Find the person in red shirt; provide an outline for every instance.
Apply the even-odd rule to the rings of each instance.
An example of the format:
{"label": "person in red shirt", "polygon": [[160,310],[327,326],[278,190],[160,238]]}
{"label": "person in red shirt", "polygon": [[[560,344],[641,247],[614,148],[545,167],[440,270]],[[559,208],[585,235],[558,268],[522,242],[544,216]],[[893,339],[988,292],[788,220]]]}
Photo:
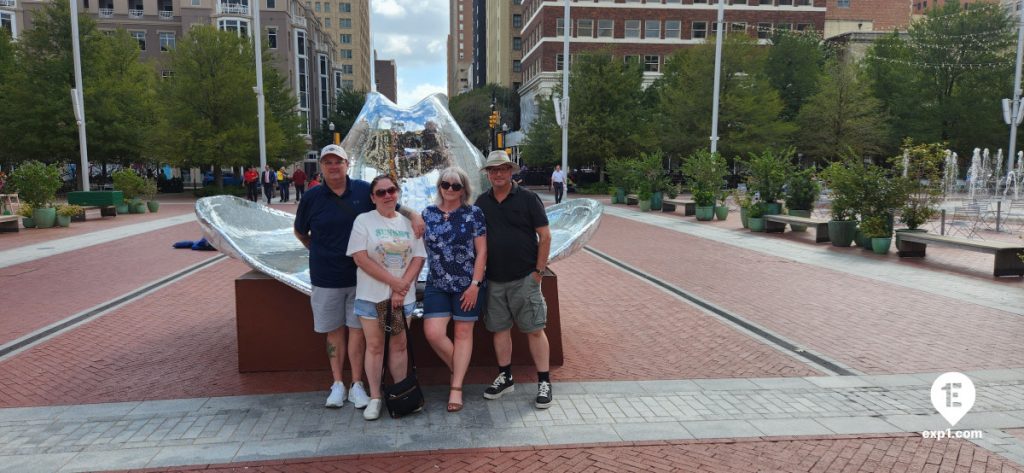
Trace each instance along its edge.
{"label": "person in red shirt", "polygon": [[311,189],[319,185],[320,185],[321,177],[322,177],[320,173],[317,173],[312,179],[309,183],[309,189]]}
{"label": "person in red shirt", "polygon": [[292,181],[295,187],[296,191],[296,204],[301,199],[304,192],[305,185],[307,177],[303,169],[300,167],[293,172],[292,177]]}
{"label": "person in red shirt", "polygon": [[259,174],[252,166],[246,169],[243,175],[243,181],[246,186],[247,192],[247,199],[253,202],[257,202],[259,198],[259,186],[258,184]]}

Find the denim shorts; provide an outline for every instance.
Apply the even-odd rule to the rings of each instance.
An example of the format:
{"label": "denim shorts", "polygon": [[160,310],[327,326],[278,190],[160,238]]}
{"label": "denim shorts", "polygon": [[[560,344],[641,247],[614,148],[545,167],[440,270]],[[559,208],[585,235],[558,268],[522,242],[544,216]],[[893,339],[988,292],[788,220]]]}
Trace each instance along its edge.
{"label": "denim shorts", "polygon": [[487,294],[486,284],[479,288],[475,307],[466,312],[461,309],[461,292],[456,293],[444,291],[428,284],[425,288],[423,301],[424,313],[424,319],[445,317],[452,316],[453,320],[473,322],[477,321],[486,304]]}
{"label": "denim shorts", "polygon": [[[365,319],[370,319],[377,320],[377,314],[376,303],[358,299],[356,299],[354,305],[354,314],[360,318]],[[415,309],[415,303],[411,303],[403,306],[404,315],[409,316]]]}

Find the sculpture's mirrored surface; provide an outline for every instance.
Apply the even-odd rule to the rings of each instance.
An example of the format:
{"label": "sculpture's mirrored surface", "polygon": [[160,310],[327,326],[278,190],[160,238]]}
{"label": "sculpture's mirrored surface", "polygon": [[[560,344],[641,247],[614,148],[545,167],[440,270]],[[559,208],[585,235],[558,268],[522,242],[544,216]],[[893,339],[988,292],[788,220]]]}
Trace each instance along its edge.
{"label": "sculpture's mirrored surface", "polygon": [[[401,205],[420,210],[434,202],[436,183],[441,169],[454,165],[466,170],[475,189],[481,192],[490,186],[481,171],[483,156],[468,140],[448,112],[444,96],[439,94],[428,97],[410,109],[401,109],[379,94],[371,93],[353,128],[342,143],[351,160],[349,176],[369,180],[381,173],[397,174],[402,190]],[[245,262],[252,267],[307,294],[311,291],[308,251],[293,234],[294,215],[232,196],[216,196],[200,199],[196,204],[196,212],[205,237],[219,251]],[[590,199],[572,199],[547,208],[552,236],[549,263],[571,255],[583,247],[597,229],[602,211],[602,204]]]}

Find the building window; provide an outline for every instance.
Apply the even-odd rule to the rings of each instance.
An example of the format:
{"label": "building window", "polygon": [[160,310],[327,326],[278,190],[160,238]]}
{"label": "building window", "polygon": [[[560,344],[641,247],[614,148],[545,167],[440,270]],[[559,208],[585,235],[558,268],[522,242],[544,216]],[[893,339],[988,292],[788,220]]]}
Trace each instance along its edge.
{"label": "building window", "polygon": [[275,9],[276,7],[276,0],[267,0],[267,9]]}
{"label": "building window", "polygon": [[660,39],[661,31],[661,22],[658,20],[645,20],[645,33],[644,37],[651,39]]}
{"label": "building window", "polygon": [[222,31],[230,31],[235,32],[239,35],[244,36],[248,36],[248,22],[244,20],[232,19],[223,19],[218,21],[218,29]]}
{"label": "building window", "polygon": [[352,89],[354,86],[354,81],[352,80],[342,80],[343,88],[348,89]]}
{"label": "building window", "polygon": [[268,44],[269,48],[273,49],[277,49],[277,27],[268,27]]}
{"label": "building window", "polygon": [[324,22],[325,28],[331,28],[331,18],[324,18]]}
{"label": "building window", "polygon": [[352,35],[350,34],[341,34],[340,37],[340,43],[345,44],[351,44],[352,42]]}
{"label": "building window", "polygon": [[640,20],[625,20],[625,38],[640,38]]}
{"label": "building window", "polygon": [[140,50],[145,51],[146,49],[146,39],[144,31],[131,31],[130,34],[133,38],[137,40]]}
{"label": "building window", "polygon": [[564,35],[564,18],[557,18],[556,21],[556,31],[555,36],[559,36],[560,37]]}
{"label": "building window", "polygon": [[323,11],[321,9],[321,4],[320,2],[316,2],[315,5],[315,12],[319,13],[319,12]]}
{"label": "building window", "polygon": [[520,14],[514,14],[512,18],[512,26],[515,28],[521,28],[522,26],[522,15]]}
{"label": "building window", "polygon": [[740,33],[745,32],[747,27],[747,23],[743,22],[731,22],[730,25],[730,30],[728,31]]}
{"label": "building window", "polygon": [[707,22],[703,21],[696,21],[692,23],[691,38],[694,39],[703,39],[707,37]]}
{"label": "building window", "polygon": [[812,28],[810,24],[807,24],[801,23],[796,25],[796,30],[799,31],[806,31]]}
{"label": "building window", "polygon": [[200,6],[201,4],[201,0],[191,0],[191,5],[194,6]]}
{"label": "building window", "polygon": [[598,37],[613,37],[614,31],[614,20],[600,19],[602,20],[598,20]]}
{"label": "building window", "polygon": [[593,19],[578,19],[576,27],[576,37],[593,37]]}
{"label": "building window", "polygon": [[513,60],[512,65],[512,71],[515,73],[520,73],[521,71],[521,61],[519,60]]}
{"label": "building window", "polygon": [[665,20],[665,39],[679,39],[681,30],[681,22],[678,20]]}
{"label": "building window", "polygon": [[665,3],[668,4],[680,4],[681,2],[681,0],[665,0]]}
{"label": "building window", "polygon": [[335,93],[336,95],[341,93],[342,88],[342,76],[340,71],[335,71],[334,73]]}
{"label": "building window", "polygon": [[799,6],[810,6],[811,4],[811,0],[797,0],[796,4]]}
{"label": "building window", "polygon": [[520,37],[514,37],[512,40],[512,46],[513,50],[517,51],[521,51],[522,49],[522,41]]}
{"label": "building window", "polygon": [[299,106],[299,114],[303,121],[303,129],[305,134],[309,134],[309,116],[308,112],[309,108],[308,87],[308,66],[306,54],[306,35],[304,31],[300,30],[295,30],[296,74],[297,91]]}
{"label": "building window", "polygon": [[660,56],[656,55],[644,55],[644,72],[659,72],[660,68]]}
{"label": "building window", "polygon": [[838,0],[837,3],[837,7],[842,8],[850,8],[850,0]]}
{"label": "building window", "polygon": [[160,72],[160,76],[162,79],[166,79],[172,77],[174,75],[172,70],[161,70]]}
{"label": "building window", "polygon": [[352,26],[352,20],[349,18],[340,18],[338,22],[338,24],[339,28],[346,29],[350,29]]}
{"label": "building window", "polygon": [[354,72],[354,66],[351,64],[343,64],[342,67],[342,73],[346,75],[352,75]]}
{"label": "building window", "polygon": [[349,13],[352,11],[351,8],[351,3],[347,2],[342,2],[340,3],[339,4],[339,12],[345,13]]}
{"label": "building window", "polygon": [[757,35],[758,39],[769,39],[772,27],[771,23],[758,23],[757,28]]}
{"label": "building window", "polygon": [[707,4],[708,2],[708,0],[693,0],[693,3],[696,4]]}
{"label": "building window", "polygon": [[318,54],[318,66],[320,93],[320,118],[321,122],[325,122],[330,114],[330,78],[328,68],[328,57],[324,54]]}
{"label": "building window", "polygon": [[343,49],[339,50],[339,56],[343,59],[352,59],[353,57],[353,50],[351,49]]}
{"label": "building window", "polygon": [[556,58],[555,71],[559,71],[563,70],[564,64],[564,55],[562,54],[558,54],[557,53]]}
{"label": "building window", "polygon": [[324,11],[326,13],[330,13],[331,11],[331,3],[327,2],[326,1],[323,5]]}
{"label": "building window", "polygon": [[640,62],[640,56],[638,55],[625,55],[623,58],[624,63],[627,64],[639,64]]}
{"label": "building window", "polygon": [[793,0],[778,0],[778,5],[781,6],[793,5]]}
{"label": "building window", "polygon": [[775,25],[776,30],[788,31],[792,29],[792,24],[790,23],[779,23]]}
{"label": "building window", "polygon": [[0,12],[0,28],[5,29],[9,32],[12,38],[16,38],[14,27],[15,23],[13,14],[8,12]]}
{"label": "building window", "polygon": [[760,4],[763,5],[772,5],[774,4],[774,0],[760,0]]}
{"label": "building window", "polygon": [[172,32],[159,32],[160,50],[161,52],[165,52],[174,49],[175,45],[175,34]]}

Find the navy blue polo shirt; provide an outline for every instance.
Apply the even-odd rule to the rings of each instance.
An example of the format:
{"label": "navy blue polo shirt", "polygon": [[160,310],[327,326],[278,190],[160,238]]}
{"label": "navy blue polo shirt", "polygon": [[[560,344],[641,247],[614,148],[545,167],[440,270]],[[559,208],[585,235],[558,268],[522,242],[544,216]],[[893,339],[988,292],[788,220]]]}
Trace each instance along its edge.
{"label": "navy blue polo shirt", "polygon": [[309,263],[311,282],[314,286],[328,288],[339,288],[354,287],[356,283],[356,265],[353,259],[346,255],[347,246],[356,216],[360,214],[374,209],[370,196],[370,184],[365,181],[347,178],[346,190],[339,198],[348,204],[351,211],[344,209],[335,201],[339,197],[324,183],[305,192],[297,210],[294,227],[299,234],[309,234],[311,239]]}
{"label": "navy blue polo shirt", "polygon": [[487,265],[485,275],[488,280],[499,282],[507,282],[524,278],[536,269],[537,255],[539,245],[536,229],[549,225],[545,209],[539,197],[534,193],[517,185],[513,185],[509,195],[499,204],[495,198],[493,188],[478,197],[475,203],[483,212],[486,221],[487,243]]}

